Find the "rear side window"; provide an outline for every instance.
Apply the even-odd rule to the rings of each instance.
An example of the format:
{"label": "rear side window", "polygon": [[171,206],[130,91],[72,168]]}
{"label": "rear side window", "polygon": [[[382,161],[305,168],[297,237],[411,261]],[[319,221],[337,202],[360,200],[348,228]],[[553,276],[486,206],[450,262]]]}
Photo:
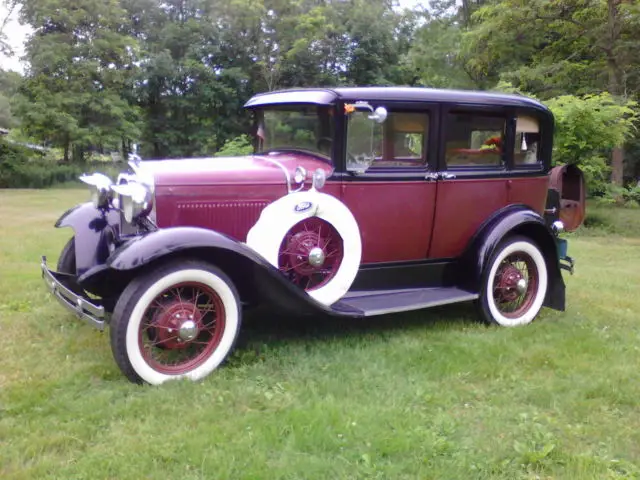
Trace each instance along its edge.
{"label": "rear side window", "polygon": [[540,138],[539,123],[536,118],[524,116],[519,116],[516,120],[516,135],[514,149],[514,164],[517,166],[540,164],[539,150]]}
{"label": "rear side window", "polygon": [[464,166],[501,166],[503,162],[503,149],[506,123],[505,118],[485,115],[461,113],[448,114],[446,128],[446,162],[449,167]]}

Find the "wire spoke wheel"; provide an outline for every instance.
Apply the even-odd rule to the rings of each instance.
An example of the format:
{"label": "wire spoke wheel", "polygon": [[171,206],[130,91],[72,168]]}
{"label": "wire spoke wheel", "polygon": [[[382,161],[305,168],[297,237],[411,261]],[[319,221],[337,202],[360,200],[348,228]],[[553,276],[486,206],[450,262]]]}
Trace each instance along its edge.
{"label": "wire spoke wheel", "polygon": [[344,249],[343,240],[339,233],[329,222],[317,217],[310,217],[295,224],[285,235],[280,246],[278,257],[278,266],[281,272],[287,276],[290,281],[306,291],[312,291],[329,283],[335,276],[339,269],[344,257]]}
{"label": "wire spoke wheel", "polygon": [[174,375],[189,372],[207,360],[219,344],[225,327],[225,311],[223,303],[219,295],[207,285],[194,282],[187,282],[172,286],[158,295],[146,309],[139,326],[139,347],[145,361],[155,370],[161,373]]}
{"label": "wire spoke wheel", "polygon": [[543,306],[549,284],[549,275],[544,254],[538,246],[529,238],[522,236],[514,236],[503,241],[495,250],[483,273],[482,287],[477,305],[482,318],[488,323],[509,327],[528,324],[534,320]]}
{"label": "wire spoke wheel", "polygon": [[530,308],[535,298],[538,287],[538,271],[535,263],[531,257],[523,252],[518,252],[510,255],[502,261],[494,278],[493,293],[496,304],[501,313],[506,317],[511,318],[518,318]]}

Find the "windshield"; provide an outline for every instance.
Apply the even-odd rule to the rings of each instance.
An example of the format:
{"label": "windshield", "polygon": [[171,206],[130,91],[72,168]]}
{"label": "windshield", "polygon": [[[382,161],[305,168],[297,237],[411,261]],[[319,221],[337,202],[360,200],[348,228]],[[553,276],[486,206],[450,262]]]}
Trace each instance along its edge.
{"label": "windshield", "polygon": [[288,106],[270,106],[256,111],[257,129],[256,127],[257,146],[256,153],[260,153],[277,150],[297,150],[311,153],[330,160],[331,156],[334,130],[334,111],[332,107],[312,105],[290,105]]}

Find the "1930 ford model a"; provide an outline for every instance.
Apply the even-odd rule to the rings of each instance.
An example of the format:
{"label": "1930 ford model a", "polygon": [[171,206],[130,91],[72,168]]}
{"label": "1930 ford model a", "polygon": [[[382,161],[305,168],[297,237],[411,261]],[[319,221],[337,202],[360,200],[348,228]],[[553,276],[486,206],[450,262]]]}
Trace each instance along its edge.
{"label": "1930 ford model a", "polygon": [[554,117],[543,105],[520,96],[413,88],[369,88],[288,90],[257,95],[246,104],[255,117],[256,154],[244,157],[131,162],[133,173],[122,173],[115,183],[101,174],[81,177],[91,187],[92,201],[72,208],[59,219],[55,227],[71,227],[75,234],[61,253],[56,272],[49,269],[43,256],[42,271],[47,286],[63,305],[101,330],[109,324],[112,351],[117,364],[130,381],[157,384],[173,378],[201,379],[215,369],[230,354],[240,327],[243,307],[261,303],[297,314],[363,317],[473,300],[485,322],[508,326],[529,324],[544,306],[564,310],[565,290],[561,270],[574,268],[559,231],[578,228],[584,216],[584,182],[578,168],[550,169]]}

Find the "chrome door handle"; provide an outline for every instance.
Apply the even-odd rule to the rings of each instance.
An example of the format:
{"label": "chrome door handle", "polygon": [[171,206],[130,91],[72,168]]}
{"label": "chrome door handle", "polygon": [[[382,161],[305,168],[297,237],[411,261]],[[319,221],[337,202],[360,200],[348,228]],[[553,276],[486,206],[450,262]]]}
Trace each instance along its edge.
{"label": "chrome door handle", "polygon": [[440,178],[438,173],[436,173],[430,172],[425,175],[425,179],[429,181],[435,181],[439,179]]}
{"label": "chrome door handle", "polygon": [[451,173],[446,172],[442,172],[441,174],[440,172],[440,178],[443,179],[455,179],[456,177],[456,175]]}

